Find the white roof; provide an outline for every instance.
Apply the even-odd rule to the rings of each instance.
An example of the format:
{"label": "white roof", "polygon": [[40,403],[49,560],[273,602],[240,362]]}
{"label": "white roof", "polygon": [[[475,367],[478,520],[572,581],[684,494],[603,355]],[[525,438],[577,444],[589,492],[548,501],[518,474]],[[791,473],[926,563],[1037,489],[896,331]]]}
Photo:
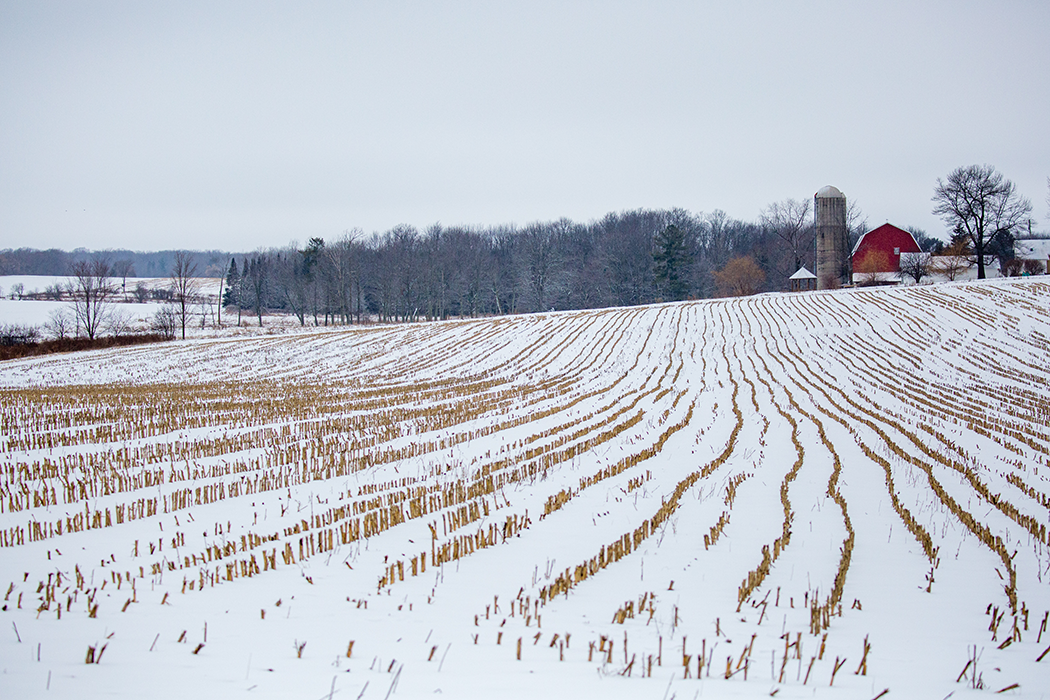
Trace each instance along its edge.
{"label": "white roof", "polygon": [[789,279],[794,280],[799,279],[816,279],[816,275],[811,272],[803,266],[797,272],[792,275]]}
{"label": "white roof", "polygon": [[845,198],[845,195],[840,190],[833,186],[827,185],[819,190],[814,197],[821,198]]}
{"label": "white roof", "polygon": [[866,231],[859,237],[854,247],[851,252],[851,257],[856,254],[862,242],[867,235],[871,231]]}
{"label": "white roof", "polygon": [[1014,247],[1015,257],[1027,260],[1045,260],[1050,257],[1050,239],[1030,239],[1026,240],[1015,240]]}

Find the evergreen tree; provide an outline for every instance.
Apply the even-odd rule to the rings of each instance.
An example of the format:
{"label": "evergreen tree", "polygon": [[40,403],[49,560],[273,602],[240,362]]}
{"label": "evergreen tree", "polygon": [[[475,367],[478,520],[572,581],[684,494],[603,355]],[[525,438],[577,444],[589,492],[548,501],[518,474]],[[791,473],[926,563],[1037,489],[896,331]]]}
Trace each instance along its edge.
{"label": "evergreen tree", "polygon": [[235,305],[240,306],[238,293],[240,282],[240,277],[235,258],[231,258],[230,266],[226,276],[226,288],[223,297],[223,306],[227,307]]}
{"label": "evergreen tree", "polygon": [[686,269],[688,261],[685,234],[678,226],[671,224],[657,234],[655,241],[656,249],[654,256],[656,279],[661,290],[665,301],[675,301],[684,299],[687,289],[687,282]]}

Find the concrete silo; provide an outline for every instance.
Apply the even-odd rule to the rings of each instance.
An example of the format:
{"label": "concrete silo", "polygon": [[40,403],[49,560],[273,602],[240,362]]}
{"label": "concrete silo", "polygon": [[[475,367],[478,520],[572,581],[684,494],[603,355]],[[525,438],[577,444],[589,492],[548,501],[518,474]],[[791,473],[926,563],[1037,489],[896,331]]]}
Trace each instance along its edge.
{"label": "concrete silo", "polygon": [[846,196],[834,186],[829,185],[820,189],[814,196],[814,210],[816,234],[816,272],[818,289],[836,288],[851,283],[851,267],[848,242],[846,202]]}

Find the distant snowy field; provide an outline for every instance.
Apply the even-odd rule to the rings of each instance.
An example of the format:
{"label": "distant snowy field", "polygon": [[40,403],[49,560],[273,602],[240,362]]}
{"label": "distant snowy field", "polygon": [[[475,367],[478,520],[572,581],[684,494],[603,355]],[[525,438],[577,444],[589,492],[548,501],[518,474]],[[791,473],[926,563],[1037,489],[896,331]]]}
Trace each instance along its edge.
{"label": "distant snowy field", "polygon": [[73,307],[71,302],[31,300],[20,300],[0,299],[0,324],[19,324],[37,326],[45,324],[53,313],[65,311],[72,313]]}
{"label": "distant snowy field", "polygon": [[[64,288],[70,281],[69,277],[49,276],[0,276],[0,324],[15,324],[42,327],[47,324],[53,313],[62,312],[72,315],[74,308],[72,302],[21,298],[11,298],[19,284],[23,295],[43,293],[54,284]],[[130,327],[136,330],[147,330],[155,313],[163,307],[163,303],[150,301],[142,303],[133,300],[136,286],[141,283],[148,289],[166,288],[171,284],[168,278],[128,278],[126,292],[122,291],[115,296],[110,307],[113,313],[121,316],[130,323]],[[200,292],[217,300],[220,280],[205,278],[200,280]],[[114,279],[113,283],[119,288],[122,280]]]}
{"label": "distant snowy field", "polygon": [[[24,293],[43,293],[49,286],[57,285],[65,287],[72,279],[64,276],[22,275],[0,276],[0,296],[9,297],[14,287],[22,285]],[[145,278],[129,277],[126,281],[126,290],[127,294],[133,294],[136,286],[141,283],[150,289],[169,287],[171,282],[169,278]],[[200,278],[199,282],[202,293],[215,296],[218,292],[221,280],[213,278]],[[119,278],[111,278],[117,287],[121,287],[123,281]]]}
{"label": "distant snowy field", "polygon": [[0,588],[0,697],[94,697],[395,698],[401,697],[838,698],[1050,697],[1050,573],[1049,285],[1036,279],[830,292],[239,338],[213,338],[0,363]]}

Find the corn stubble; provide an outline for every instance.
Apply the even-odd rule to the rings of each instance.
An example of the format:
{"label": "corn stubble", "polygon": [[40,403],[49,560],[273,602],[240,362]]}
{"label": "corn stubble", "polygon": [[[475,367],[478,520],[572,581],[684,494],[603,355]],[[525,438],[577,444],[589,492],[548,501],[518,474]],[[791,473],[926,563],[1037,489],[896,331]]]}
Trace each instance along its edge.
{"label": "corn stubble", "polygon": [[[911,323],[901,299],[864,292],[865,313],[893,322],[898,336],[866,335],[867,343],[820,346],[793,327],[818,328],[833,313],[842,328],[865,330],[870,322],[835,295],[675,305],[654,312],[659,322],[637,329],[642,311],[616,310],[543,321],[547,331],[516,352],[508,350],[506,320],[480,321],[466,344],[437,332],[418,335],[419,355],[403,355],[376,378],[353,374],[319,381],[262,376],[245,381],[199,378],[178,383],[85,385],[5,389],[0,404],[0,550],[33,547],[42,552],[74,551],[74,537],[96,530],[111,532],[115,550],[99,563],[76,560],[71,575],[61,568],[8,583],[3,610],[22,611],[22,594],[30,594],[38,618],[135,616],[143,601],[170,608],[181,599],[312,564],[303,586],[333,561],[354,584],[353,612],[404,588],[407,614],[464,564],[561,531],[569,517],[613,497],[631,525],[598,539],[585,526],[570,534],[583,543],[567,567],[554,569],[556,543],[541,544],[529,557],[548,549],[546,570],[506,592],[473,614],[472,647],[489,645],[525,667],[538,659],[597,666],[601,673],[646,680],[662,667],[664,644],[681,647],[681,682],[714,677],[721,682],[840,685],[880,668],[879,649],[837,630],[839,618],[867,616],[859,599],[844,610],[859,540],[853,521],[858,507],[847,481],[861,470],[876,471],[889,507],[930,568],[919,588],[936,596],[946,529],[920,515],[933,508],[995,557],[1003,596],[987,609],[989,639],[1004,653],[1042,642],[1050,612],[1029,626],[1029,603],[1044,593],[1019,590],[1019,545],[1048,547],[1046,470],[1050,465],[1049,399],[1032,385],[1046,381],[1046,368],[1032,359],[1050,353],[1050,333],[1015,334],[999,348],[981,340],[982,372],[960,359],[943,372],[924,365],[930,339]],[[730,592],[669,586],[625,588],[627,564],[659,551],[665,538],[688,538],[691,558],[730,563],[739,584]],[[834,568],[809,563],[798,546],[800,519],[813,508],[815,482],[839,538]],[[980,328],[995,328],[998,319],[986,309],[960,311],[958,291],[914,290],[912,301]],[[601,624],[566,630],[566,608],[605,583],[619,592]],[[779,504],[777,530],[753,546],[742,535],[767,488]],[[1003,292],[994,303],[1044,321],[1050,286],[1032,284],[1030,297]],[[985,688],[976,644],[956,682]],[[384,556],[381,567],[363,571],[346,556],[364,545]],[[782,566],[784,560],[810,568],[819,584],[802,586]],[[357,351],[362,362],[383,356],[378,332]],[[370,642],[361,637],[332,653],[361,664],[352,651]],[[938,330],[949,354],[961,347],[946,321]],[[196,656],[213,652],[204,640],[177,639]],[[89,646],[83,663],[100,664],[108,644]],[[984,458],[974,439],[998,446],[1007,457]],[[249,504],[241,521],[222,520],[228,506]],[[419,657],[439,666],[438,645],[428,644]],[[292,494],[312,494],[308,509],[291,507]],[[832,359],[850,375],[847,383],[826,369]],[[295,659],[306,659],[306,642],[294,640]],[[717,491],[722,505],[698,506]],[[638,348],[611,364],[620,347]],[[858,664],[853,674],[841,671],[850,657]],[[265,607],[257,622],[273,625]],[[323,483],[333,496],[315,495]]]}

